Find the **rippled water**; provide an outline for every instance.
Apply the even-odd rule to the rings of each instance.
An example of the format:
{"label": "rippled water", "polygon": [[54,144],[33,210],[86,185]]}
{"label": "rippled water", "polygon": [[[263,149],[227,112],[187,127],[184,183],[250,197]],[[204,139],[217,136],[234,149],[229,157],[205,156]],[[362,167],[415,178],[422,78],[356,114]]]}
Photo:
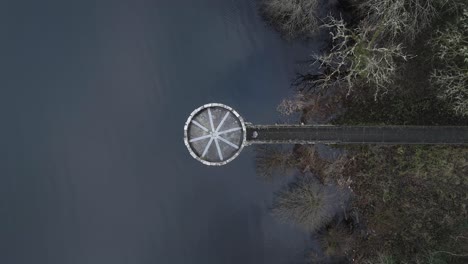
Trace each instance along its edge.
{"label": "rippled water", "polygon": [[293,46],[283,41],[263,23],[256,13],[254,0],[213,0],[19,1],[10,0],[0,3],[1,56],[0,101],[1,112],[0,223],[0,263],[78,263],[133,263],[289,263],[293,259],[301,259],[310,242],[305,234],[278,223],[268,214],[272,193],[279,187],[257,181],[254,171],[252,150],[247,148],[236,160],[223,167],[215,168],[202,166],[189,155],[182,141],[184,121],[193,109],[208,102],[220,102],[234,107],[248,121],[255,123],[274,122],[277,118],[274,108],[287,93],[296,60],[301,58],[309,51],[303,46]]}

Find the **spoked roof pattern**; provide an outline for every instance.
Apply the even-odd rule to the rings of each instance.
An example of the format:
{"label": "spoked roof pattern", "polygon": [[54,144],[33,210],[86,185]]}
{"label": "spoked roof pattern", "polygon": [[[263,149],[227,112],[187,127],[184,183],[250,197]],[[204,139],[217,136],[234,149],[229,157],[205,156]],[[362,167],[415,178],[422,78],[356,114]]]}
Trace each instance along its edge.
{"label": "spoked roof pattern", "polygon": [[234,159],[240,152],[243,147],[245,140],[245,125],[240,115],[231,108],[222,104],[207,104],[197,109],[192,113],[187,121],[184,129],[185,135],[185,143],[192,156],[203,163],[209,165],[223,165]]}

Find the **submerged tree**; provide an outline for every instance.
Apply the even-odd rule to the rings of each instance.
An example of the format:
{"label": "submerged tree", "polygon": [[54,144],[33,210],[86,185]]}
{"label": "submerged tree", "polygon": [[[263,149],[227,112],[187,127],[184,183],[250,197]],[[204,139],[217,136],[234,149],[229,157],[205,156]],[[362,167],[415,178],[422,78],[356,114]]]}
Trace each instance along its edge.
{"label": "submerged tree", "polygon": [[283,222],[289,222],[307,231],[313,232],[318,230],[330,222],[337,213],[344,209],[348,194],[347,192],[331,186],[327,186],[320,184],[312,175],[307,175],[299,178],[277,194],[272,209],[272,214]]}
{"label": "submerged tree", "polygon": [[257,175],[264,179],[270,182],[275,174],[283,174],[289,169],[296,165],[295,158],[292,150],[284,148],[280,146],[265,145],[256,147],[256,155],[255,159],[256,169]]}

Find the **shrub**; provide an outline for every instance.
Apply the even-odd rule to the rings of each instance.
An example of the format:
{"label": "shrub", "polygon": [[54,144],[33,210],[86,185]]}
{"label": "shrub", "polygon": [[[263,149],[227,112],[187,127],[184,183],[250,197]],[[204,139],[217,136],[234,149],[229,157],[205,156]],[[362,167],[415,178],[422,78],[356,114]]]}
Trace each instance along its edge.
{"label": "shrub", "polygon": [[280,113],[287,116],[295,113],[303,111],[309,104],[310,106],[310,102],[308,102],[308,98],[302,93],[299,92],[292,98],[283,99],[279,105],[278,104],[277,111]]}

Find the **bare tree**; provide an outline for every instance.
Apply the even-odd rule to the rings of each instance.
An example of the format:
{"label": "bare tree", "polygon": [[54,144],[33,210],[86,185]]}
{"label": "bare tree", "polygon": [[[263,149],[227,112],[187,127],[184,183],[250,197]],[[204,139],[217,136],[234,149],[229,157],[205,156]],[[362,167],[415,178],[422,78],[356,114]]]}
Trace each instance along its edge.
{"label": "bare tree", "polygon": [[412,42],[420,32],[430,26],[434,19],[439,15],[441,11],[456,3],[458,0],[352,0],[367,17],[371,24],[379,25],[379,31],[381,31],[383,36],[392,38],[401,37],[407,39]]}
{"label": "bare tree", "polygon": [[301,36],[310,36],[317,32],[319,27],[317,16],[318,0],[262,0],[260,6],[261,12],[266,19],[268,21],[287,38],[295,38]]}
{"label": "bare tree", "polygon": [[322,27],[329,28],[333,46],[331,50],[328,54],[314,55],[315,60],[313,64],[318,64],[322,72],[314,78],[309,80],[309,84],[315,89],[325,89],[338,86],[341,87],[348,86],[348,94],[358,83],[364,83],[369,84],[375,87],[375,96],[388,91],[390,86],[393,82],[397,67],[397,59],[407,60],[408,56],[403,51],[402,45],[389,42],[378,43],[380,36],[379,26],[370,24],[368,21],[362,21],[359,27],[355,29],[348,28],[343,19],[337,19],[333,17],[328,17],[328,21]]}
{"label": "bare tree", "polygon": [[453,110],[460,115],[468,116],[468,6],[457,20],[455,24],[449,25],[445,30],[437,31],[436,36],[433,40],[436,58],[440,61],[439,66],[432,74],[431,79],[435,85],[439,88],[441,92],[440,97],[445,100],[449,101],[452,105]]}
{"label": "bare tree", "polygon": [[307,231],[313,232],[321,228],[331,221],[338,212],[344,208],[347,197],[344,192],[330,186],[321,185],[312,175],[306,175],[298,179],[277,194],[273,205],[272,212],[280,221],[289,222]]}

